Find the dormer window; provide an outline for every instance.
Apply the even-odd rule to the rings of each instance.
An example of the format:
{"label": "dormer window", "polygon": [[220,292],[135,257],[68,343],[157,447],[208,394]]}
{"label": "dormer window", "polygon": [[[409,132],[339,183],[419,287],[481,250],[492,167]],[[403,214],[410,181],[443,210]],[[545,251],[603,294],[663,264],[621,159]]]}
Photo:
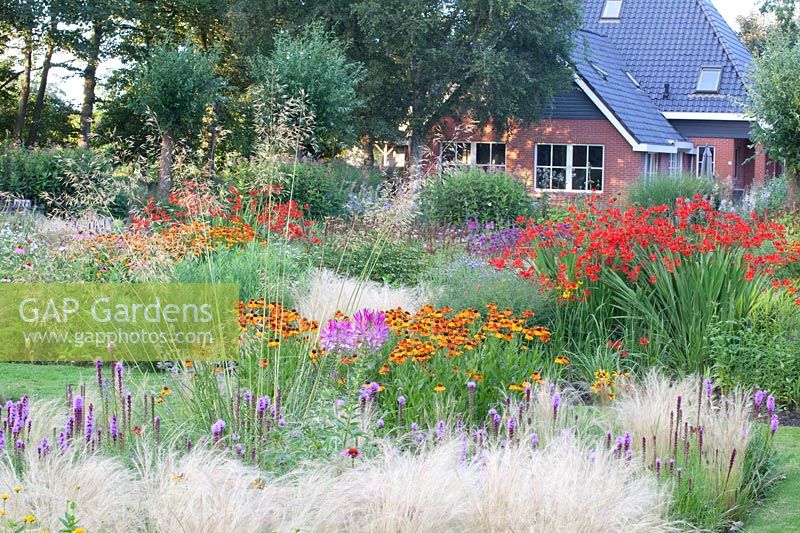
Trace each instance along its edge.
{"label": "dormer window", "polygon": [[602,14],[601,19],[604,20],[618,20],[620,17],[623,0],[606,0]]}
{"label": "dormer window", "polygon": [[719,91],[722,71],[722,67],[702,67],[696,90],[699,93],[718,93]]}

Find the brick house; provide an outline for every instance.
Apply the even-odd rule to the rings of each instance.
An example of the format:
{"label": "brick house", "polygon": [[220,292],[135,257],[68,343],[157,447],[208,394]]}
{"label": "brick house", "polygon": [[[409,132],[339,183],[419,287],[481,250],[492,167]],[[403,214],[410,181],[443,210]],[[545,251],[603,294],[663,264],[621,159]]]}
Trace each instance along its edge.
{"label": "brick house", "polygon": [[751,148],[750,124],[744,114],[744,103],[752,57],[709,0],[586,0],[583,28],[576,35],[573,56],[575,67],[573,89],[557,95],[545,118],[533,125],[514,127],[500,136],[489,125],[460,137],[450,120],[441,129],[446,132],[433,150],[440,168],[470,166],[507,171],[522,177],[534,192],[621,194],[643,175],[690,173],[713,175],[723,184],[738,192],[760,184],[777,171],[764,155]]}

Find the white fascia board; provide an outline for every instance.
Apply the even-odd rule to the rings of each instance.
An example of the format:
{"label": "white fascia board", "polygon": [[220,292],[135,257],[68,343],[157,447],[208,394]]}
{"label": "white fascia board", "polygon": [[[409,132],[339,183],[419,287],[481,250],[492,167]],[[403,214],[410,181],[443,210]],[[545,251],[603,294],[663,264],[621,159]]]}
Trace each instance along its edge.
{"label": "white fascia board", "polygon": [[597,107],[606,118],[632,147],[634,152],[642,152],[676,153],[678,149],[674,146],[666,145],[656,145],[639,143],[618,119],[602,100],[581,77],[576,74],[574,78],[575,82]]}
{"label": "white fascia board", "polygon": [[663,115],[668,120],[701,120],[724,121],[750,121],[746,114],[738,113],[714,113],[692,112],[664,112]]}

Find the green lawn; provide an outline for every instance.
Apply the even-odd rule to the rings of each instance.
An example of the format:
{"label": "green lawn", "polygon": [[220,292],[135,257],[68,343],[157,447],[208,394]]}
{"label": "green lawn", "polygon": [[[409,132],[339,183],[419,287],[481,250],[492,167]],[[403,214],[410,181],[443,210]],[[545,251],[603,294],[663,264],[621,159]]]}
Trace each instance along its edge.
{"label": "green lawn", "polygon": [[[23,395],[28,395],[32,400],[45,399],[53,399],[63,397],[68,384],[75,386],[84,383],[89,387],[95,387],[96,373],[94,365],[80,366],[59,364],[0,363],[0,400],[17,399]],[[128,378],[137,381],[142,381],[147,374],[135,369],[128,372]],[[109,369],[107,365],[103,370],[108,377]]]}
{"label": "green lawn", "polygon": [[776,444],[778,448],[778,458],[780,471],[786,475],[786,479],[781,481],[761,506],[755,509],[746,523],[745,531],[749,533],[783,533],[800,532],[800,427],[782,427],[776,435]]}

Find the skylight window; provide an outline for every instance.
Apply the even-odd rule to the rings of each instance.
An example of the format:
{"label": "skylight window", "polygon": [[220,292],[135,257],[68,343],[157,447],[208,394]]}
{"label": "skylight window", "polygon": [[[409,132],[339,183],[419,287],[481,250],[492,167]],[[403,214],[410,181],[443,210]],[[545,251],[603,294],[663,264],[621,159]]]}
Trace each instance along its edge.
{"label": "skylight window", "polygon": [[704,93],[715,93],[719,92],[720,83],[722,70],[721,67],[702,67],[696,90],[697,92]]}
{"label": "skylight window", "polygon": [[607,20],[615,20],[620,18],[620,16],[623,0],[606,0],[605,4],[601,18]]}
{"label": "skylight window", "polygon": [[641,88],[640,84],[636,78],[628,71],[624,72],[637,89]]}

